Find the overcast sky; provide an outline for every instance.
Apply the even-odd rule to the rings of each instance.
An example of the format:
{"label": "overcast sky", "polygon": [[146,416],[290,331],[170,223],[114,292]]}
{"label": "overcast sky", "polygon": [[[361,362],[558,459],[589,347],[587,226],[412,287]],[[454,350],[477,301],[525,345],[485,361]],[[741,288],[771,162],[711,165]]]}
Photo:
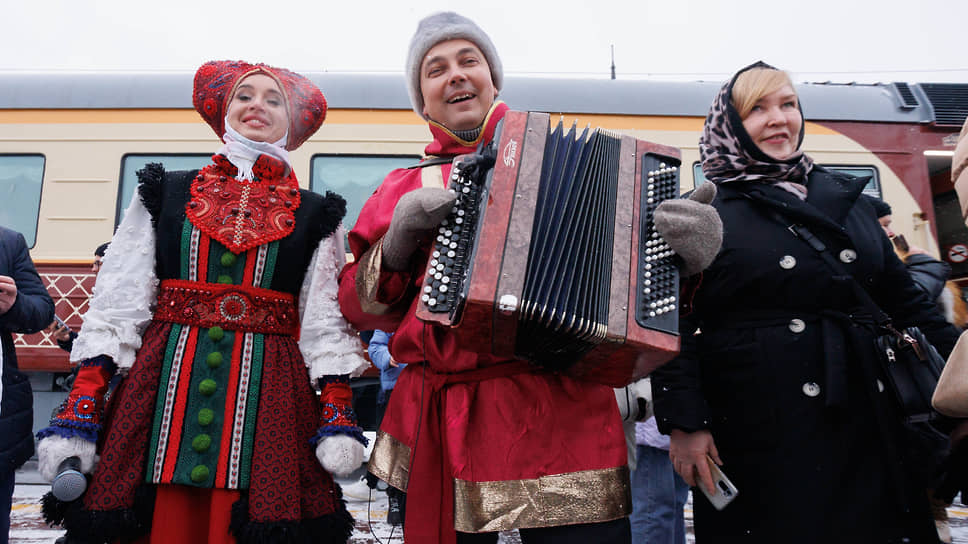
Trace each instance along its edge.
{"label": "overcast sky", "polygon": [[634,0],[505,0],[466,2],[416,0],[225,0],[218,2],[207,0],[3,0],[4,31],[0,32],[0,71],[65,71],[84,70],[193,71],[206,60],[232,58],[284,66],[299,71],[402,72],[408,42],[420,18],[437,10],[455,10],[476,20],[491,36],[503,60],[506,74],[587,77],[609,77],[611,45],[614,45],[617,77],[721,81],[741,67],[759,58],[791,72],[798,81],[870,82],[874,81],[968,82],[968,43],[962,38],[968,19],[968,0]]}

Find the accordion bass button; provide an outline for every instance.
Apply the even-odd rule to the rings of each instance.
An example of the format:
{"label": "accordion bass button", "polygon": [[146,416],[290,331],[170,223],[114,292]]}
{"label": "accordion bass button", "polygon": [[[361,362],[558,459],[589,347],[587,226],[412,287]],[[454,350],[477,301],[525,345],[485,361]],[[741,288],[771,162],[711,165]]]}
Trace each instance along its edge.
{"label": "accordion bass button", "polygon": [[510,314],[516,311],[518,307],[518,300],[516,296],[510,294],[506,294],[501,296],[498,303],[498,307],[499,311],[506,315]]}

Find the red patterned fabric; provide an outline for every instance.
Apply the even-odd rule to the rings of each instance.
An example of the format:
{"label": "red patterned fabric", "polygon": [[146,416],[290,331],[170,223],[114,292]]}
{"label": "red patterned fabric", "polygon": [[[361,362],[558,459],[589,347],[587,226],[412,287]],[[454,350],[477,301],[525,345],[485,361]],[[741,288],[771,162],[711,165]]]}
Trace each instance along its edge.
{"label": "red patterned fabric", "polygon": [[[270,335],[264,337],[265,361],[259,407],[259,419],[254,447],[249,492],[249,519],[254,522],[294,521],[318,518],[342,509],[332,477],[319,465],[309,441],[315,431],[319,416],[319,407],[295,340],[290,337]],[[83,499],[85,510],[100,511],[131,509],[137,487],[145,484],[145,463],[160,373],[171,324],[154,321],[145,332],[144,343],[128,376],[120,385],[110,405],[101,457],[90,486]],[[113,414],[125,415],[114,419]]]}
{"label": "red patterned fabric", "polygon": [[224,157],[217,155],[213,157],[214,163],[202,169],[191,184],[191,198],[186,205],[186,215],[190,222],[207,235],[219,241],[235,254],[239,254],[247,250],[285,237],[292,233],[295,227],[294,211],[299,207],[301,200],[298,182],[292,172],[286,173],[286,164],[262,154],[252,168],[257,179],[250,181],[235,180],[237,169]]}
{"label": "red patterned fabric", "polygon": [[299,330],[299,320],[294,298],[291,294],[267,289],[237,285],[228,285],[182,280],[163,280],[160,285],[157,308],[154,316],[155,320],[184,324],[204,328],[220,327],[227,330],[271,334],[297,335]]}
{"label": "red patterned fabric", "polygon": [[241,61],[210,61],[201,66],[195,74],[193,92],[193,105],[203,118],[214,130],[220,139],[225,135],[224,119],[228,105],[239,82],[247,76],[256,73],[263,73],[276,80],[285,95],[287,110],[290,120],[286,149],[292,150],[297,148],[318,130],[325,118],[327,107],[326,100],[319,88],[305,77],[285,69],[273,67],[263,64],[251,64]]}
{"label": "red patterned fabric", "polygon": [[[329,514],[342,507],[333,492],[334,484],[331,475],[321,467],[309,442],[315,431],[319,415],[319,406],[295,340],[266,337],[261,396],[259,404],[260,423],[256,430],[250,479],[249,510],[250,519],[255,522],[308,519]],[[300,417],[263,417],[264,414],[299,414]]]}
{"label": "red patterned fabric", "polygon": [[[105,424],[106,432],[102,434],[102,443],[100,447],[100,459],[88,490],[83,496],[84,506],[86,510],[103,511],[131,508],[137,487],[145,481],[145,460],[153,417],[156,394],[167,341],[171,327],[170,323],[152,322],[146,330],[135,362],[128,374],[113,394]],[[124,414],[115,420],[114,414]]]}
{"label": "red patterned fabric", "polygon": [[[109,358],[105,358],[106,365],[94,363],[88,364],[82,363],[79,368],[70,393],[58,414],[54,416],[50,422],[52,426],[69,428],[81,431],[76,435],[83,436],[89,435],[85,431],[96,433],[100,426],[103,410],[104,397],[111,379],[114,374],[115,368]],[[94,437],[90,435],[89,440],[94,441]]]}
{"label": "red patterned fabric", "polygon": [[352,406],[352,391],[349,383],[338,382],[326,384],[320,395],[320,406],[322,407],[321,426],[357,427],[357,421]]}

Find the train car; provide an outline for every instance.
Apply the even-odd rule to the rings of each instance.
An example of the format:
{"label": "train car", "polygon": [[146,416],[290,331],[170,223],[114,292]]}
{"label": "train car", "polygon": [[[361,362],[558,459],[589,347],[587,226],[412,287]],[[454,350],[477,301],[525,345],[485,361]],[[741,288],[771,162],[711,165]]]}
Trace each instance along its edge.
{"label": "train car", "polygon": [[[160,162],[170,169],[190,169],[205,164],[220,142],[191,107],[192,73],[7,73],[0,81],[0,222],[23,233],[31,247],[32,257],[56,301],[58,316],[78,330],[95,279],[90,267],[93,249],[110,238],[136,188],[136,172],[149,162]],[[866,190],[894,206],[894,228],[914,244],[950,262],[957,277],[968,278],[968,237],[950,180],[950,161],[958,132],[968,113],[968,84],[803,84],[797,85],[807,122],[804,150],[821,164],[872,178]],[[302,186],[317,191],[335,190],[348,200],[347,228],[352,226],[363,203],[390,169],[416,163],[430,137],[425,123],[411,111],[403,75],[309,73],[327,96],[330,107],[324,126],[290,157]],[[654,82],[642,80],[584,80],[508,77],[500,97],[515,109],[548,112],[565,121],[611,129],[682,149],[682,188],[687,191],[702,181],[697,141],[709,106],[721,82]],[[49,404],[59,402],[54,378],[69,369],[68,356],[46,333],[16,337],[20,366],[31,373],[38,392],[50,392]]]}

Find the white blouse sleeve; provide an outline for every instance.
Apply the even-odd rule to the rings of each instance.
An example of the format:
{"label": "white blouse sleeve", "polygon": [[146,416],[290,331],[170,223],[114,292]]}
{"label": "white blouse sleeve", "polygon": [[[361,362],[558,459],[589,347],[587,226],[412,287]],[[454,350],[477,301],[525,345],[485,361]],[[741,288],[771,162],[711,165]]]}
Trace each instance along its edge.
{"label": "white blouse sleeve", "polygon": [[338,297],[338,275],[345,262],[345,251],[343,247],[344,229],[341,224],[335,232],[321,241],[314,254],[301,288],[299,300],[301,323],[299,346],[312,380],[328,375],[342,375],[359,376],[370,364],[362,357],[362,345],[359,338],[344,318],[339,308]]}
{"label": "white blouse sleeve", "polygon": [[104,256],[96,281],[88,311],[84,315],[81,330],[73,345],[71,361],[76,362],[101,355],[110,356],[121,370],[130,368],[142,343],[142,334],[152,317],[158,286],[155,270],[155,234],[150,215],[136,193]]}

